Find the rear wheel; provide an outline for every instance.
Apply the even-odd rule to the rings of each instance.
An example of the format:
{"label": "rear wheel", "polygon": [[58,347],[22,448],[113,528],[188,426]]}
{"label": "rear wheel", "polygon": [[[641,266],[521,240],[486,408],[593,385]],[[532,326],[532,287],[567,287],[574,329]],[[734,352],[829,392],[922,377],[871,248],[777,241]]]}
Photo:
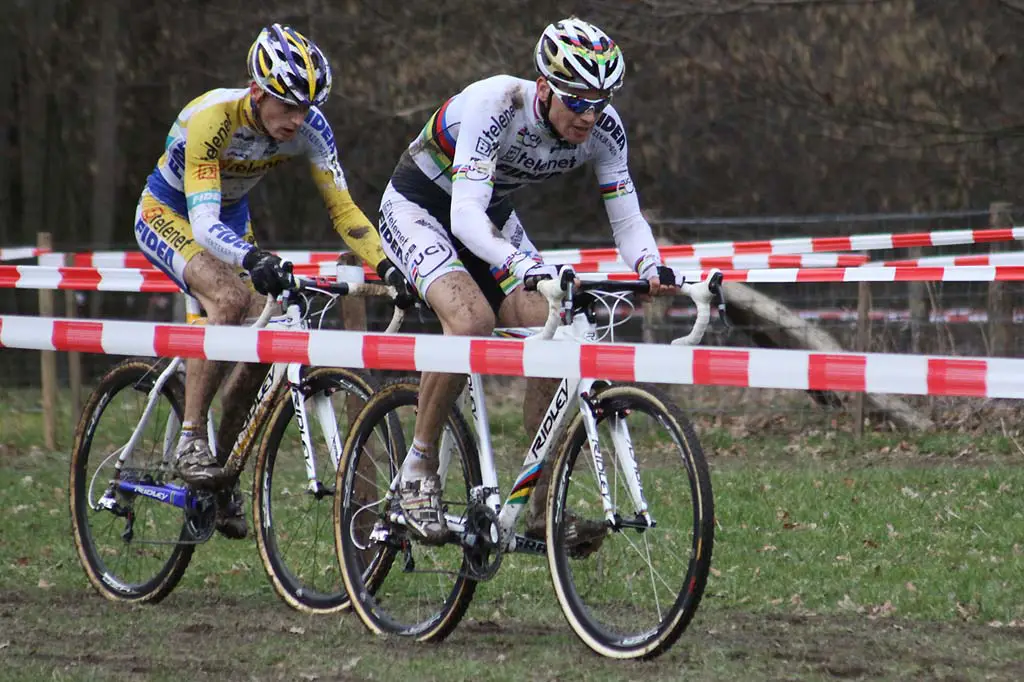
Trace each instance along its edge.
{"label": "rear wheel", "polygon": [[[570,537],[573,524],[585,520],[601,522],[605,517],[597,473],[582,415],[577,416],[568,429],[553,468],[547,506],[547,549],[550,572],[561,608],[572,629],[594,651],[613,658],[652,658],[666,651],[685,630],[699,606],[710,568],[714,526],[714,508],[708,467],[696,435],[680,409],[655,388],[646,386],[612,386],[598,392],[594,404],[601,461],[618,524],[590,547],[573,546]],[[654,527],[646,527],[629,491],[633,478],[619,462],[614,437],[622,451],[632,452]]]}
{"label": "rear wheel", "polygon": [[[339,611],[349,606],[339,569],[334,544],[333,513],[337,463],[351,423],[374,391],[369,377],[345,368],[314,368],[307,372],[301,388],[308,418],[320,428],[298,423],[291,390],[282,393],[268,423],[255,465],[253,485],[253,513],[257,543],[264,567],[275,591],[288,605],[301,611],[324,613]],[[314,446],[316,481],[310,486],[301,435],[305,428]],[[318,403],[333,424],[321,424],[316,410]],[[330,437],[331,425],[339,438],[332,443]]]}
{"label": "rear wheel", "polygon": [[156,602],[167,596],[179,582],[191,559],[195,544],[183,543],[193,537],[186,527],[183,509],[150,498],[114,489],[113,484],[117,479],[149,484],[163,484],[173,475],[163,456],[176,446],[184,404],[182,383],[176,373],[165,383],[156,399],[156,405],[132,452],[118,472],[114,466],[143,414],[149,393],[162,370],[151,361],[132,359],[118,364],[103,377],[85,405],[76,432],[70,471],[70,508],[74,540],[83,569],[93,586],[107,599],[126,602]]}

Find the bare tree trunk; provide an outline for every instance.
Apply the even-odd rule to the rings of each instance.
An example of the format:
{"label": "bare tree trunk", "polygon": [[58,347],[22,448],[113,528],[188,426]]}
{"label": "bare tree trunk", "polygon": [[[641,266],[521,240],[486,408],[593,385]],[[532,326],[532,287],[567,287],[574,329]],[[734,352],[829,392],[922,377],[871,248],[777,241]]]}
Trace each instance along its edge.
{"label": "bare tree trunk", "polygon": [[[111,68],[116,62],[116,55],[109,55],[107,59],[97,61],[94,85],[94,111],[93,130],[95,170],[93,180],[92,209],[91,213],[93,247],[98,248],[109,248],[113,229],[116,178],[118,111],[117,106],[118,76],[116,68]],[[120,0],[105,0],[99,7],[99,41],[101,45],[113,46],[118,44],[118,17]]]}
{"label": "bare tree trunk", "polygon": [[[118,70],[111,67],[117,64],[116,52],[105,59],[97,60],[94,75],[93,98],[93,161],[91,224],[91,249],[109,248],[113,233],[116,201],[117,128],[118,124],[117,94]],[[118,16],[120,0],[106,0],[98,7],[99,45],[118,46]],[[100,294],[91,297],[91,317],[98,318],[102,303]]]}
{"label": "bare tree trunk", "polygon": [[[910,352],[916,354],[926,353],[932,350],[929,344],[930,328],[929,330],[930,306],[927,288],[929,283],[917,281],[908,282],[908,303],[910,319]],[[923,254],[921,247],[912,247],[908,254],[910,258],[920,258]]]}
{"label": "bare tree trunk", "polygon": [[[20,230],[15,224],[13,177],[9,167],[14,161],[14,154],[10,142],[12,132],[16,131],[17,113],[10,106],[13,100],[15,69],[0,70],[0,101],[8,105],[0,109],[0,246],[30,245],[30,242],[19,237]],[[8,25],[7,30],[0,32],[0,63],[12,65],[17,63],[19,51],[20,37],[14,25]],[[6,289],[0,292],[0,310],[17,313],[17,298],[14,289]]]}
{"label": "bare tree trunk", "polygon": [[24,81],[19,89],[20,121],[18,126],[21,155],[22,237],[26,239],[31,236],[34,243],[36,233],[46,230],[44,224],[47,195],[46,178],[47,148],[47,99],[49,80],[49,50],[52,35],[51,28],[55,12],[54,0],[37,0],[25,10],[25,34],[27,38],[21,54],[23,68],[21,72]]}
{"label": "bare tree trunk", "polygon": [[[774,299],[746,285],[736,282],[729,282],[726,286],[726,295],[730,308],[730,317],[737,326],[750,329],[752,339],[757,346],[771,348],[804,348],[821,352],[845,352],[841,344],[828,332],[802,319],[791,310]],[[916,410],[898,396],[883,394],[867,394],[866,400],[888,419],[901,427],[918,431],[928,431],[936,426],[929,417]],[[817,402],[839,406],[833,392],[808,391]]]}
{"label": "bare tree trunk", "polygon": [[[994,281],[989,284],[987,306],[989,317],[988,327],[990,343],[988,355],[1004,357],[1011,355],[1012,327],[1012,302],[1007,283],[1002,281]],[[1013,220],[1010,211],[1011,204],[1004,202],[992,202],[990,209],[990,228],[1008,228],[1013,226]],[[1005,244],[996,242],[990,246],[993,253],[1005,251]]]}
{"label": "bare tree trunk", "polygon": [[[13,159],[10,141],[11,133],[15,124],[15,112],[8,107],[0,108],[0,246],[12,246],[12,227],[14,221],[12,187],[12,175],[9,169],[9,164]],[[15,31],[7,30],[0,34],[0,64],[15,64],[18,56],[18,45]],[[0,70],[0,102],[11,103],[13,98],[13,82],[15,70]]]}

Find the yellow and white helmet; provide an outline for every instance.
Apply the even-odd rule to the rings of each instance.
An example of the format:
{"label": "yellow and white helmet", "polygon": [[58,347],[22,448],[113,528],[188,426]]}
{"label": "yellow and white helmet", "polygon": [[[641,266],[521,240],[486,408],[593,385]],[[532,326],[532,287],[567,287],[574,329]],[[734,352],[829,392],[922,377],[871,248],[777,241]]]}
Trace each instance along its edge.
{"label": "yellow and white helmet", "polygon": [[250,76],[264,91],[289,104],[301,106],[320,106],[327,100],[332,84],[331,69],[323,53],[314,43],[292,28],[275,23],[261,31],[248,53],[248,71]]}
{"label": "yellow and white helmet", "polygon": [[571,17],[546,26],[537,44],[535,54],[536,67],[541,75],[554,82],[557,87],[580,89],[596,89],[610,93],[622,86],[625,69],[625,63],[620,48],[602,29],[575,17]]}

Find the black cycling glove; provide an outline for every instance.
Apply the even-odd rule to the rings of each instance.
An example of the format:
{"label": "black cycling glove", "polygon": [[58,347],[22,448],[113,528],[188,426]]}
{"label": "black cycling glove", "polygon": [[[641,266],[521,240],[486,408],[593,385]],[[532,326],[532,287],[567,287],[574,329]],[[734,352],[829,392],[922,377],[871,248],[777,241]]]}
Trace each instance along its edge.
{"label": "black cycling glove", "polygon": [[398,308],[405,309],[412,307],[419,299],[417,293],[397,267],[389,259],[385,258],[376,266],[376,271],[382,282],[396,290],[395,304]]}
{"label": "black cycling glove", "polygon": [[278,296],[284,291],[294,286],[294,281],[292,275],[292,262],[284,261],[275,254],[258,249],[252,249],[243,257],[242,266],[249,274],[254,287],[259,294]]}
{"label": "black cycling glove", "polygon": [[678,286],[675,274],[672,268],[662,265],[658,265],[656,271],[656,273],[660,284],[664,286]]}

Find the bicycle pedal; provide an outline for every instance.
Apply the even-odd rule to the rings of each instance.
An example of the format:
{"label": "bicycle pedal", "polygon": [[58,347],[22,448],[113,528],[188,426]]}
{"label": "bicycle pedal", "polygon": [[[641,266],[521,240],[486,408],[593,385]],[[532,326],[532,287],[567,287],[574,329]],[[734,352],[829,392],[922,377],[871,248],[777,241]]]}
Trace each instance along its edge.
{"label": "bicycle pedal", "polygon": [[380,522],[376,523],[369,536],[370,542],[386,543],[390,536],[390,528],[386,525]]}
{"label": "bicycle pedal", "polygon": [[98,511],[103,510],[108,511],[119,517],[123,517],[127,516],[127,510],[118,503],[115,496],[108,491],[96,503],[94,508]]}

